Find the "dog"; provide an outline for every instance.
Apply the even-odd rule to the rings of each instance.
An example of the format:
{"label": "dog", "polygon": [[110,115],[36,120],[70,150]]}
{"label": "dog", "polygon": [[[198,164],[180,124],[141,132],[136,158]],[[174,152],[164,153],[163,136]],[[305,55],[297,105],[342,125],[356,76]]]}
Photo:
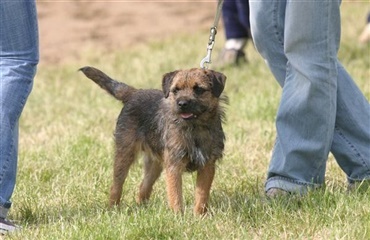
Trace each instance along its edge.
{"label": "dog", "polygon": [[124,83],[114,80],[98,69],[91,67],[84,67],[79,69],[89,78],[117,99],[123,102],[124,106],[118,118],[114,135],[116,148],[114,164],[113,183],[111,187],[109,204],[111,207],[120,204],[122,188],[130,167],[137,157],[139,152],[144,151],[144,177],[140,185],[136,202],[141,203],[146,202],[150,196],[155,182],[161,174],[162,170],[165,170],[166,189],[169,207],[176,213],[183,213],[182,178],[182,173],[197,171],[195,195],[194,213],[198,215],[206,214],[207,204],[216,168],[216,163],[223,155],[225,137],[222,126],[225,116],[223,103],[227,104],[227,97],[222,94],[225,84],[226,78],[224,74],[211,70],[193,68],[188,70],[178,70],[164,74],[162,81],[162,90],[150,89],[137,89]]}

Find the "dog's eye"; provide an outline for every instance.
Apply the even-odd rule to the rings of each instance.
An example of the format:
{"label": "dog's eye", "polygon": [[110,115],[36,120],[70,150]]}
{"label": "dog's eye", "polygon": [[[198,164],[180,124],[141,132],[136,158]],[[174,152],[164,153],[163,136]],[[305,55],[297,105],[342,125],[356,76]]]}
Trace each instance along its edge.
{"label": "dog's eye", "polygon": [[176,87],[171,90],[171,91],[173,94],[177,94],[177,93],[179,90],[180,89]]}
{"label": "dog's eye", "polygon": [[198,86],[195,86],[194,89],[195,94],[200,95],[202,94],[207,90],[203,88]]}

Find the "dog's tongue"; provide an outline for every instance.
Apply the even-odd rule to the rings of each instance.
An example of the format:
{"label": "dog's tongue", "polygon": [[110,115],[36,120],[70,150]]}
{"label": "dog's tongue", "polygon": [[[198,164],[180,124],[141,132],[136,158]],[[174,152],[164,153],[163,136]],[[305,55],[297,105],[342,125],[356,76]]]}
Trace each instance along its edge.
{"label": "dog's tongue", "polygon": [[191,113],[181,113],[180,116],[184,119],[188,119],[193,117],[193,114]]}

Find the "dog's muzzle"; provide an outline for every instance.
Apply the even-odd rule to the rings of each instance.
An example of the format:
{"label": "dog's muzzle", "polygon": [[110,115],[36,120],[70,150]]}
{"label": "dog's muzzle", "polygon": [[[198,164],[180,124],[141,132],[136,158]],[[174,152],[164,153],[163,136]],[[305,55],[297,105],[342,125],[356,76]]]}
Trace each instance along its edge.
{"label": "dog's muzzle", "polygon": [[179,115],[180,115],[182,119],[187,120],[193,119],[197,117],[197,115],[193,113],[192,108],[193,108],[192,104],[193,105],[192,101],[188,100],[181,99],[177,100],[177,106],[179,111]]}

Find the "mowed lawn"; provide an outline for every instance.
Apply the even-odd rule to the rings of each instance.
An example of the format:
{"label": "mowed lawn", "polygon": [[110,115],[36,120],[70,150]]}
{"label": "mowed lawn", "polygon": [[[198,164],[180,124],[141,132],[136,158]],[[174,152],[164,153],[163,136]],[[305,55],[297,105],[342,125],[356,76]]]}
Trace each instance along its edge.
{"label": "mowed lawn", "polygon": [[[19,169],[16,190],[13,197],[13,207],[9,217],[22,226],[22,230],[5,239],[36,239],[40,240],[65,239],[251,239],[370,239],[370,191],[346,193],[346,178],[330,154],[328,162],[325,188],[301,197],[269,201],[264,197],[263,186],[275,136],[274,118],[279,103],[281,90],[261,58],[250,42],[247,48],[248,64],[240,67],[230,67],[221,70],[227,77],[225,92],[231,102],[227,107],[227,121],[223,127],[227,137],[224,157],[218,166],[211,194],[209,214],[202,218],[194,216],[192,212],[195,178],[196,174],[185,174],[183,178],[184,197],[186,206],[184,215],[176,215],[168,209],[165,189],[164,174],[157,182],[150,202],[144,206],[138,206],[134,201],[142,176],[142,164],[140,160],[132,167],[124,187],[121,207],[113,209],[107,207],[109,191],[112,178],[112,165],[114,153],[113,134],[116,119],[123,104],[111,97],[77,70],[85,65],[91,65],[101,69],[114,78],[139,88],[161,88],[162,74],[178,69],[197,67],[205,54],[209,31],[202,31],[189,35],[179,35],[162,42],[152,42],[146,45],[103,54],[89,50],[83,59],[59,66],[43,65],[39,67],[32,93],[26,106],[20,122],[20,150]],[[359,45],[357,38],[365,24],[365,19],[370,3],[354,1],[344,1],[342,5],[342,41],[339,57],[367,98],[370,99],[370,45]],[[214,59],[224,43],[223,32],[217,34]]]}

